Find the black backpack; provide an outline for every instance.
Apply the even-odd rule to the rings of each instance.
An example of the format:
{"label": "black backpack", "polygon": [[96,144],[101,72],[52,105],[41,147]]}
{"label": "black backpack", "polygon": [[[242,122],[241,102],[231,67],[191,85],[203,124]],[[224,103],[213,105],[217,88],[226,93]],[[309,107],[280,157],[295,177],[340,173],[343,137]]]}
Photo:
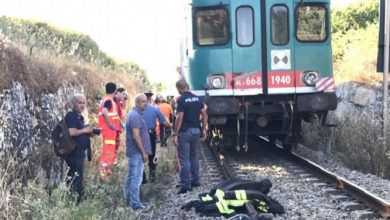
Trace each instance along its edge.
{"label": "black backpack", "polygon": [[57,156],[62,157],[64,157],[63,158],[67,156],[75,150],[76,144],[74,140],[70,135],[68,129],[65,119],[62,119],[56,126],[53,131],[52,134],[52,138],[54,150]]}

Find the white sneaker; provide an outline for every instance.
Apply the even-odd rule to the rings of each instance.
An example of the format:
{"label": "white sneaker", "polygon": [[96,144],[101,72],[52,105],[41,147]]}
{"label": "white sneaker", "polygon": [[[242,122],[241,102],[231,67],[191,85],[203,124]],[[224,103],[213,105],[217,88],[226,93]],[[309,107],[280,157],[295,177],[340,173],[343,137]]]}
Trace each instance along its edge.
{"label": "white sneaker", "polygon": [[134,211],[139,211],[146,212],[152,209],[153,207],[151,205],[143,204],[144,205],[140,205],[142,206],[138,208],[133,208]]}

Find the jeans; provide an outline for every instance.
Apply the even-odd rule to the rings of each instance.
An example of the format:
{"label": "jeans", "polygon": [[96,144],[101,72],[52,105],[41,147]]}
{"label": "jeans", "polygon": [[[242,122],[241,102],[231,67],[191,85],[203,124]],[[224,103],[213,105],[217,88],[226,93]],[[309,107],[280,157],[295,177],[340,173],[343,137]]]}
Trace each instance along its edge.
{"label": "jeans", "polygon": [[199,161],[197,155],[197,149],[200,142],[200,128],[189,128],[184,132],[180,132],[178,135],[178,152],[179,166],[181,189],[190,189],[192,188],[191,184],[199,184],[200,179],[199,176]]}
{"label": "jeans", "polygon": [[67,174],[67,178],[66,182],[69,187],[69,185],[71,186],[71,190],[77,192],[78,194],[78,202],[80,202],[81,198],[82,198],[84,189],[83,186],[83,180],[84,164],[84,160],[85,160],[82,156],[81,158],[76,155],[78,154],[74,152],[64,159],[69,167],[69,170]]}
{"label": "jeans", "polygon": [[139,152],[128,157],[128,174],[125,180],[124,191],[125,201],[127,205],[131,205],[133,208],[137,209],[141,207],[142,205],[140,201],[140,188],[142,180],[143,168],[143,166],[144,168],[142,155]]}

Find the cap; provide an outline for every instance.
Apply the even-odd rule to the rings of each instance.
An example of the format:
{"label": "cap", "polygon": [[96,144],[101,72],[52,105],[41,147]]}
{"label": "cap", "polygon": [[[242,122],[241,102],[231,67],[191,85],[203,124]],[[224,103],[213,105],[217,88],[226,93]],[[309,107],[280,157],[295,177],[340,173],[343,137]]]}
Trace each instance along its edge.
{"label": "cap", "polygon": [[148,97],[150,97],[154,95],[152,92],[153,91],[148,91],[150,92],[143,93]]}

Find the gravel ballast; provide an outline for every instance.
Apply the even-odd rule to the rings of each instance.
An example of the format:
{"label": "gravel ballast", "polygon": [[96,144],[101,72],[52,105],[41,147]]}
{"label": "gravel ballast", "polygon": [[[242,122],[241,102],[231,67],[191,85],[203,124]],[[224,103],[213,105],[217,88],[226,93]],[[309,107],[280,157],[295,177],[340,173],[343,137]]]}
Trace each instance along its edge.
{"label": "gravel ballast", "polygon": [[[261,180],[265,178],[269,178],[273,184],[269,196],[278,201],[285,207],[286,214],[273,216],[273,219],[358,219],[367,210],[354,211],[354,204],[352,199],[347,196],[345,200],[343,194],[339,195],[340,192],[331,186],[322,182],[308,172],[303,168],[293,164],[285,159],[261,147],[251,147],[247,153],[243,152],[237,154],[234,152],[228,152],[228,158],[232,161],[239,173],[245,178],[253,180]],[[210,188],[223,180],[221,175],[209,171],[214,170],[212,163],[206,161],[203,150],[199,155],[201,168],[202,187],[193,188],[193,191],[179,195],[177,193],[179,189],[175,187],[179,182],[179,178],[178,173],[170,173],[160,177],[156,183],[147,183],[152,184],[153,188],[159,192],[159,197],[152,212],[142,214],[139,219],[227,219],[223,217],[216,218],[199,216],[193,209],[189,212],[179,209],[182,205],[192,200],[197,200],[200,193],[208,192]],[[317,163],[327,169],[365,188],[369,191],[387,200],[390,198],[390,181],[382,179],[370,174],[365,174],[348,169],[339,162],[329,156],[325,155],[321,153],[312,151],[300,145],[296,153]],[[370,215],[370,211],[368,211],[369,220],[377,218]]]}
{"label": "gravel ballast", "polygon": [[374,194],[385,200],[390,202],[390,181],[368,173],[363,173],[349,168],[344,165],[339,161],[335,159],[330,155],[327,155],[322,152],[314,151],[300,144],[295,153],[308,159],[320,165],[326,169],[334,173],[339,176],[344,178]]}

